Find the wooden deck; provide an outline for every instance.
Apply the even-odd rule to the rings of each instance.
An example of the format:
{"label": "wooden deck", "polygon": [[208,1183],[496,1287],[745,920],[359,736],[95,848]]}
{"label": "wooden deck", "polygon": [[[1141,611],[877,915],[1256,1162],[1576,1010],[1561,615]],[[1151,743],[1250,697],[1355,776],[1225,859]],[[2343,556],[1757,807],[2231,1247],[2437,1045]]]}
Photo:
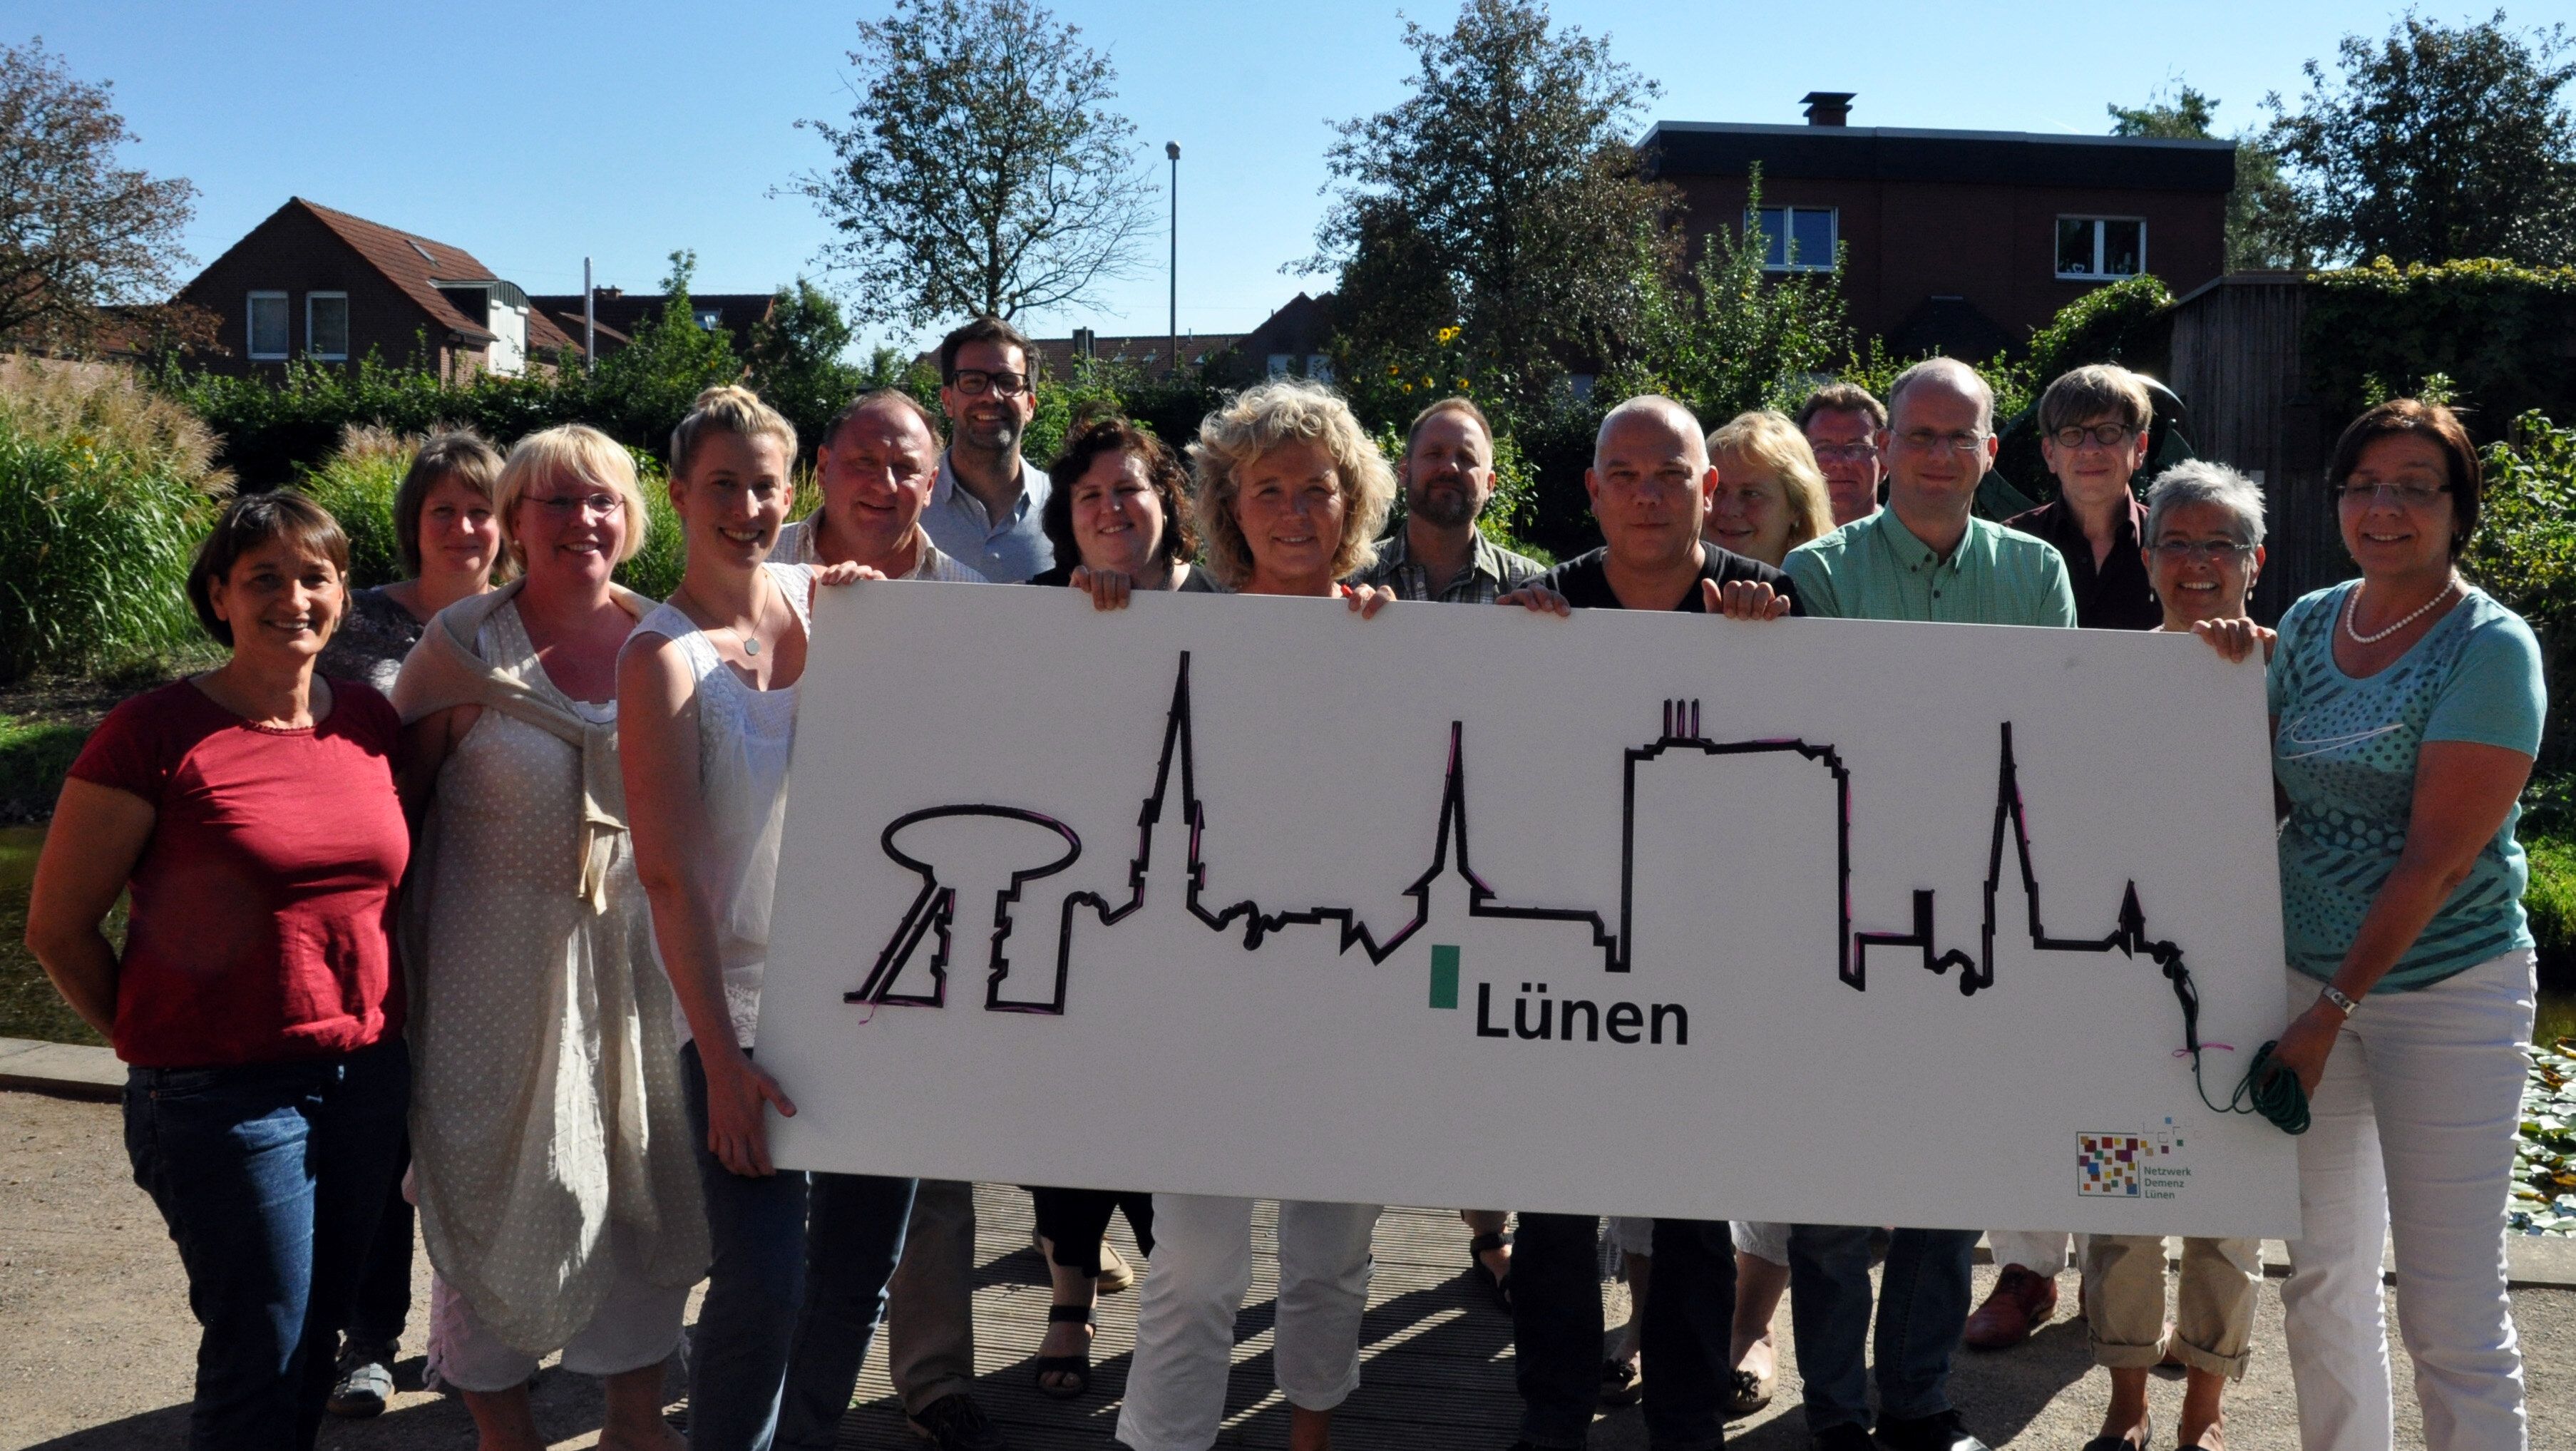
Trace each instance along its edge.
{"label": "wooden deck", "polygon": [[[1336,1445],[1342,1448],[1469,1448],[1502,1451],[1515,1437],[1520,1406],[1511,1381],[1511,1323],[1465,1274],[1467,1232],[1453,1212],[1390,1207],[1380,1220],[1375,1239],[1376,1268],[1363,1332],[1363,1384],[1336,1416]],[[1101,1297],[1091,1393],[1076,1401],[1056,1401],[1036,1392],[1030,1363],[1038,1351],[1050,1298],[1045,1267],[1031,1246],[1031,1209],[1026,1193],[1006,1186],[978,1185],[977,1399],[1019,1448],[1106,1447],[1110,1443],[1134,1345],[1136,1295],[1131,1292]],[[1255,1213],[1255,1276],[1240,1320],[1223,1446],[1285,1447],[1289,1415],[1271,1379],[1270,1332],[1277,1281],[1273,1210],[1266,1203]],[[905,1426],[887,1379],[881,1337],[863,1373],[858,1402],[843,1424],[838,1445],[850,1448],[920,1447]],[[1112,1222],[1111,1241],[1133,1264],[1144,1265],[1122,1218]],[[1611,1283],[1610,1326],[1624,1319],[1625,1287]],[[1635,1420],[1633,1409],[1609,1419]]]}

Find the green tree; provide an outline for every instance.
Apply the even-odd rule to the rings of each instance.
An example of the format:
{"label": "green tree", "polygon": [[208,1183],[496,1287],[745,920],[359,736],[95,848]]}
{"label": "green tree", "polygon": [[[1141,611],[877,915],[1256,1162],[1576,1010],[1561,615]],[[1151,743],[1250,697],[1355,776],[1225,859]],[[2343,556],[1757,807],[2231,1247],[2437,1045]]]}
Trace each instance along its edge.
{"label": "green tree", "polygon": [[1340,272],[1338,321],[1361,351],[1420,347],[1426,323],[1456,322],[1500,391],[1527,400],[1541,396],[1569,359],[1615,357],[1639,312],[1638,278],[1673,266],[1680,239],[1661,219],[1671,193],[1646,179],[1639,154],[1626,138],[1656,86],[1612,59],[1608,39],[1553,25],[1538,0],[1467,0],[1449,31],[1432,31],[1408,20],[1404,42],[1418,60],[1409,97],[1391,110],[1341,123],[1327,155],[1332,203],[1318,230],[1318,252],[1294,270]]}
{"label": "green tree", "polygon": [[793,287],[779,289],[768,317],[754,327],[749,348],[749,383],[765,400],[798,424],[804,448],[811,450],[819,440],[819,427],[863,388],[867,374],[844,358],[856,335],[834,298],[801,277]]}
{"label": "green tree", "polygon": [[2379,43],[2350,34],[2338,46],[2335,76],[2313,59],[2303,67],[2309,85],[2294,111],[2275,93],[2265,99],[2274,116],[2267,140],[2289,165],[2310,245],[2324,257],[2359,261],[2383,255],[2401,264],[2493,256],[2539,266],[2576,262],[2576,125],[2557,97],[2576,73],[2563,25],[2530,32],[2511,31],[2501,10],[2487,21],[2454,29],[2408,12]]}
{"label": "green tree", "polygon": [[53,351],[85,351],[119,308],[157,312],[177,287],[177,270],[192,263],[178,243],[192,216],[196,188],[184,178],[159,178],[117,165],[117,152],[134,138],[113,106],[109,85],[79,81],[39,40],[24,46],[0,46],[0,343]]}
{"label": "green tree", "polygon": [[[2235,185],[2227,199],[2224,266],[2228,271],[2305,268],[2310,260],[2302,241],[2297,196],[2282,175],[2281,157],[2256,134],[2235,136]],[[2170,97],[2154,96],[2140,107],[2107,106],[2116,136],[2180,139],[2219,139],[2212,122],[2220,102],[2180,83]]]}
{"label": "green tree", "polygon": [[898,0],[886,20],[860,22],[860,47],[848,53],[857,100],[846,125],[800,120],[832,146],[833,165],[797,178],[786,190],[810,198],[840,235],[819,254],[828,271],[846,282],[857,319],[916,327],[972,313],[1001,317],[1095,302],[1097,285],[1129,274],[1153,217],[1146,203],[1154,191],[1136,162],[1133,125],[1113,108],[1116,74],[1109,58],[1078,43],[1081,32],[1024,0]]}
{"label": "green tree", "polygon": [[660,420],[663,429],[678,421],[702,388],[741,380],[745,371],[728,329],[699,325],[689,291],[696,266],[695,252],[683,249],[669,254],[673,271],[663,280],[664,307],[639,323],[629,344],[604,358],[597,371],[591,393],[601,411],[627,419]]}
{"label": "green tree", "polygon": [[[1638,278],[1642,306],[1634,363],[1605,381],[1611,396],[1647,391],[1663,391],[1685,403],[1711,426],[1750,409],[1786,405],[1807,390],[1807,382],[1849,355],[1854,344],[1839,286],[1842,259],[1839,245],[1833,272],[1772,274],[1765,272],[1765,241],[1757,226],[1725,224],[1707,234],[1699,260],[1684,279],[1649,270]],[[1755,168],[1746,215],[1758,215],[1763,182]]]}

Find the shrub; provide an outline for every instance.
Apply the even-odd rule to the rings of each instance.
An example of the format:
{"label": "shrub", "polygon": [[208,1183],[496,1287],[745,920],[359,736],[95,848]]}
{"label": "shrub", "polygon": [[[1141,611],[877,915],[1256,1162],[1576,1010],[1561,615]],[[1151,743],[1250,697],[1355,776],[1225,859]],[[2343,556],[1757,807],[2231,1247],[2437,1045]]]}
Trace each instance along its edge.
{"label": "shrub", "polygon": [[418,448],[420,438],[399,435],[377,426],[352,426],[344,430],[340,448],[320,466],[303,470],[295,486],[334,515],[350,543],[352,587],[375,588],[403,577],[392,512],[392,499]]}
{"label": "shrub", "polygon": [[[2486,484],[2480,528],[2462,561],[2466,573],[2534,627],[2552,681],[2567,679],[2560,665],[2576,645],[2576,428],[2561,428],[2536,411],[2518,418],[2507,436],[2485,449]],[[2540,757],[2547,766],[2565,765],[2576,746],[2576,733],[2568,729],[2576,702],[2564,690],[2552,692],[2549,726]]]}
{"label": "shrub", "polygon": [[2331,426],[2363,412],[2373,391],[2404,390],[2437,372],[2451,380],[2473,430],[2491,439],[2508,429],[2510,421],[2532,410],[2567,410],[2576,400],[2576,358],[2564,344],[2576,315],[2576,268],[2530,269],[2490,258],[2401,267],[2382,257],[2368,266],[2312,273],[2305,297],[2302,346]]}
{"label": "shrub", "polygon": [[679,520],[669,501],[668,478],[660,462],[639,450],[635,451],[638,483],[647,506],[648,524],[644,546],[631,558],[618,566],[614,575],[616,582],[660,602],[666,599],[677,589],[684,570],[686,549]]}
{"label": "shrub", "polygon": [[2540,979],[2544,988],[2562,992],[2576,990],[2576,841],[2526,830],[2521,837],[2529,860],[2530,878],[2524,904],[2536,945]]}
{"label": "shrub", "polygon": [[82,442],[33,439],[0,418],[0,679],[18,679],[36,671],[93,668],[176,651],[199,637],[199,628],[182,595],[190,555],[212,512],[212,497],[165,468],[149,467]]}

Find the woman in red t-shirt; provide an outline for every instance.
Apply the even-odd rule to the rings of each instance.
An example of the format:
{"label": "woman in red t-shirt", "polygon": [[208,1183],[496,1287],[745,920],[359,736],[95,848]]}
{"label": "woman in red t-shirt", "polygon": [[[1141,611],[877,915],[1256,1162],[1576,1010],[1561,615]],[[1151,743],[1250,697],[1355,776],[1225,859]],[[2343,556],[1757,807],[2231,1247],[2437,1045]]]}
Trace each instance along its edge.
{"label": "woman in red t-shirt", "polygon": [[[298,494],[247,495],[228,505],[194,559],[186,590],[206,629],[233,650],[224,666],[124,702],[102,724],[71,768],[37,869],[27,939],[61,994],[130,1064],[123,1111],[135,1180],[153,1197],[181,1254],[202,1327],[190,1447],[311,1447],[333,1375],[332,1340],[393,1171],[408,1099],[409,1071],[391,926],[410,841],[396,787],[400,728],[390,704],[364,685],[316,678],[312,665],[346,609],[348,543],[330,514]],[[119,894],[131,888],[131,917],[121,954],[100,930]]]}

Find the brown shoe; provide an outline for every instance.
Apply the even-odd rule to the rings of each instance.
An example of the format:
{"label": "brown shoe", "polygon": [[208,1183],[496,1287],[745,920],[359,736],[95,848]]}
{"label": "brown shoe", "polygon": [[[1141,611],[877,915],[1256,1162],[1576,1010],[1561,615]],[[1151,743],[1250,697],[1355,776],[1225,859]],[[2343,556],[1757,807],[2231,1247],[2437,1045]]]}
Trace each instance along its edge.
{"label": "brown shoe", "polygon": [[2017,1345],[2052,1317],[2058,1300],[2054,1278],[2045,1278],[2020,1265],[2005,1266],[1991,1294],[1965,1322],[1964,1344],[1978,1350],[2001,1350]]}

